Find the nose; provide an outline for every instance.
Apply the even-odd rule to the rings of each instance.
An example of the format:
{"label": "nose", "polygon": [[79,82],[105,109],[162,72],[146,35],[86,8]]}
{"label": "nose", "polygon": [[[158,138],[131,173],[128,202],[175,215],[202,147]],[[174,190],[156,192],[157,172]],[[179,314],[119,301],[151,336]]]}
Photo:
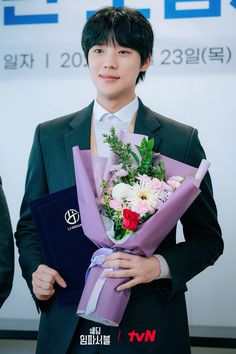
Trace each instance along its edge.
{"label": "nose", "polygon": [[116,58],[114,54],[112,53],[107,53],[104,59],[104,63],[103,64],[104,68],[109,69],[117,69],[118,66]]}

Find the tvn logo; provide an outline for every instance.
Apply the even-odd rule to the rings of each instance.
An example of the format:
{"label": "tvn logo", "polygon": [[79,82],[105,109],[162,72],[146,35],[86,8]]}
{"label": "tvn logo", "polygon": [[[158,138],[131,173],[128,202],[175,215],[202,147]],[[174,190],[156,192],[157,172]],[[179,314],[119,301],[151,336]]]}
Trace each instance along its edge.
{"label": "tvn logo", "polygon": [[132,331],[128,333],[130,343],[131,342],[139,342],[139,343],[143,342],[147,343],[148,342],[154,342],[156,338],[156,330],[146,330],[143,332],[139,333],[134,330],[132,330]]}

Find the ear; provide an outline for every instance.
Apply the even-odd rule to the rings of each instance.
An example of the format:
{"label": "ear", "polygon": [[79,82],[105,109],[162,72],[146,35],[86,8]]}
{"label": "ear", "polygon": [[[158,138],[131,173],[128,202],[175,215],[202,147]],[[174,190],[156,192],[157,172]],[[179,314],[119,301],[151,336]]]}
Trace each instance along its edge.
{"label": "ear", "polygon": [[141,65],[140,72],[144,72],[149,68],[151,61],[151,56],[150,56],[145,60],[144,64]]}

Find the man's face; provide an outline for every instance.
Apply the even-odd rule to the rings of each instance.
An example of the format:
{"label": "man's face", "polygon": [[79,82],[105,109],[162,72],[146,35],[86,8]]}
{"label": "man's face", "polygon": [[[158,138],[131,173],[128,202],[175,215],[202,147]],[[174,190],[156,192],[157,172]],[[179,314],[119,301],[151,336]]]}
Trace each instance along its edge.
{"label": "man's face", "polygon": [[107,44],[102,45],[95,45],[89,50],[88,57],[88,63],[91,77],[97,90],[97,98],[100,103],[106,102],[108,100],[117,100],[127,102],[127,100],[132,100],[135,94],[135,88],[136,80],[141,70],[142,71],[146,71],[150,63],[149,59],[142,66],[140,55],[136,50],[123,47],[119,45]]}

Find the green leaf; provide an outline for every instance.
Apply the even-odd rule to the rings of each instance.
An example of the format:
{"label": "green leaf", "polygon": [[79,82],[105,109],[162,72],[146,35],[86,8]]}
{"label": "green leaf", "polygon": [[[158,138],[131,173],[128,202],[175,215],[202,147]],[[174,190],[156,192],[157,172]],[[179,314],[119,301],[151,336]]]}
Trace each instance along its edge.
{"label": "green leaf", "polygon": [[135,160],[137,164],[138,166],[140,162],[138,156],[138,155],[131,150],[130,153],[133,157]]}
{"label": "green leaf", "polygon": [[148,147],[151,153],[152,149],[153,151],[154,145],[154,139],[153,138],[149,140],[148,143]]}

